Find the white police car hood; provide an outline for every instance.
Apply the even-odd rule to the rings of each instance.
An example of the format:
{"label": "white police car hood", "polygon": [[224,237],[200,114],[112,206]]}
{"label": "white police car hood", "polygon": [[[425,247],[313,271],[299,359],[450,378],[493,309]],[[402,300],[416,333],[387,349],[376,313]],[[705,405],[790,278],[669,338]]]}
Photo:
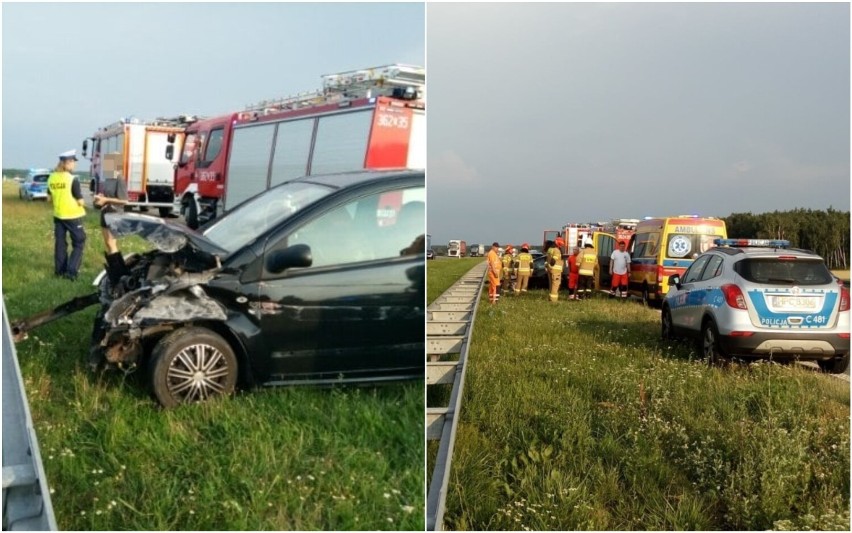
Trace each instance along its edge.
{"label": "white police car hood", "polygon": [[110,230],[117,237],[137,234],[150,242],[159,250],[165,253],[174,253],[188,245],[198,252],[219,258],[226,256],[228,252],[200,233],[180,223],[170,220],[143,214],[113,212],[105,214],[104,218]]}

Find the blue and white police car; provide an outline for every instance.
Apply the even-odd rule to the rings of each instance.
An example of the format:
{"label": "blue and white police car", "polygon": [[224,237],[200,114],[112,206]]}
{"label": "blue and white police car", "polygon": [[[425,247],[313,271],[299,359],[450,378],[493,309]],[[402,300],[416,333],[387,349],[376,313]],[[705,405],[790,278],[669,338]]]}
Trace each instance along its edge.
{"label": "blue and white police car", "polygon": [[848,369],[850,346],[850,291],[839,285],[821,257],[809,251],[789,248],[789,241],[750,239],[716,239],[716,246],[701,254],[681,276],[676,274],[669,277],[670,289],[663,303],[661,318],[663,338],[694,337],[700,339],[700,349],[711,364],[731,356],[780,361],[815,361],[824,372],[843,373]]}
{"label": "blue and white police car", "polygon": [[46,201],[48,199],[47,182],[51,171],[47,169],[31,169],[28,173],[28,175],[24,182],[19,185],[19,198],[30,201],[35,200],[42,200]]}

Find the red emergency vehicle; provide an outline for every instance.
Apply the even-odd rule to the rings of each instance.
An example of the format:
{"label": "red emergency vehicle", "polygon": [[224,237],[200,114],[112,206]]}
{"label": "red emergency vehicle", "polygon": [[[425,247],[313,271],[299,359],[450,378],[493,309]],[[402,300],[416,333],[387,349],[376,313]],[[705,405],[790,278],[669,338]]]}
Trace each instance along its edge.
{"label": "red emergency vehicle", "polygon": [[186,127],[183,149],[174,174],[175,191],[188,225],[196,227],[235,207],[249,198],[271,187],[304,175],[340,172],[361,169],[400,168],[426,168],[425,70],[420,67],[396,64],[323,76],[323,86],[321,90],[248,106],[244,111],[196,121]]}
{"label": "red emergency vehicle", "polygon": [[[173,210],[175,200],[173,175],[175,161],[168,154],[164,156],[164,149],[169,144],[181,146],[185,124],[182,119],[170,119],[142,120],[135,118],[125,118],[98,130],[93,136],[83,140],[82,155],[90,159],[91,188],[93,193],[100,192],[100,183],[107,178],[119,178],[125,181],[130,208],[137,207],[146,210],[150,207],[159,209],[161,215],[165,216]],[[86,155],[91,143],[91,155]]]}

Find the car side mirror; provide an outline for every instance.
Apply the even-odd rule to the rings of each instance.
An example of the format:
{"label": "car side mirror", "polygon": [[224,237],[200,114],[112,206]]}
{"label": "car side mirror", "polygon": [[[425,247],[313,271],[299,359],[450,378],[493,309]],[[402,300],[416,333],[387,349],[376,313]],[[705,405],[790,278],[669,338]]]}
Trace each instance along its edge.
{"label": "car side mirror", "polygon": [[87,157],[88,141],[89,140],[84,140],[82,146],[82,155],[83,157]]}
{"label": "car side mirror", "polygon": [[312,264],[312,254],[310,246],[303,244],[298,244],[279,250],[275,250],[268,254],[265,263],[266,270],[271,273],[278,274],[289,268],[298,267],[310,267]]}
{"label": "car side mirror", "polygon": [[174,155],[174,145],[170,144],[168,144],[165,149],[165,156],[167,160],[172,160],[172,159]]}
{"label": "car side mirror", "polygon": [[674,274],[669,277],[669,285],[677,287],[679,290],[681,287],[681,279],[679,274]]}

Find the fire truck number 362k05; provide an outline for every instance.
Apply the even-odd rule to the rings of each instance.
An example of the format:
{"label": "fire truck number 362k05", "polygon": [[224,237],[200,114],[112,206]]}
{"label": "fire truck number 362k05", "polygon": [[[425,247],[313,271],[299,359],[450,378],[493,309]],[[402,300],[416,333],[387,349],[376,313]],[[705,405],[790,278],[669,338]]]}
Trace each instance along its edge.
{"label": "fire truck number 362k05", "polygon": [[382,127],[393,127],[401,129],[409,129],[409,120],[407,116],[403,116],[383,113],[378,116],[378,125]]}

